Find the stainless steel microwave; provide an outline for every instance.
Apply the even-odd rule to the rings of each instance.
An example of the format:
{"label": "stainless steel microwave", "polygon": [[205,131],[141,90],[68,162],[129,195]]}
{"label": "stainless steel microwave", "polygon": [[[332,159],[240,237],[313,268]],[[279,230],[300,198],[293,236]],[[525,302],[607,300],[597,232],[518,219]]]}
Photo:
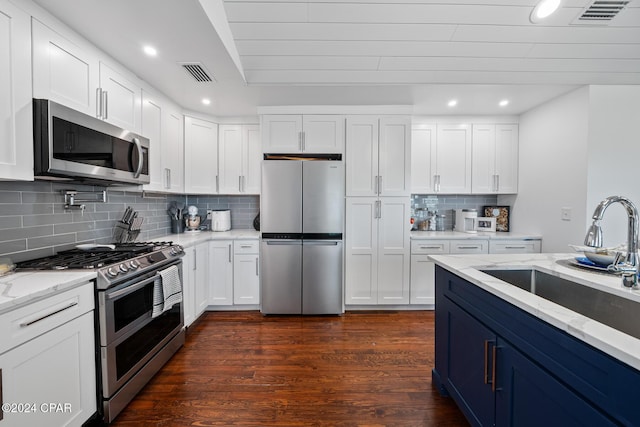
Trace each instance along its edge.
{"label": "stainless steel microwave", "polygon": [[146,184],[150,182],[149,169],[149,139],[120,128],[97,118],[79,112],[49,100],[41,99],[33,99],[34,127],[34,174],[37,179],[60,179],[104,185]]}

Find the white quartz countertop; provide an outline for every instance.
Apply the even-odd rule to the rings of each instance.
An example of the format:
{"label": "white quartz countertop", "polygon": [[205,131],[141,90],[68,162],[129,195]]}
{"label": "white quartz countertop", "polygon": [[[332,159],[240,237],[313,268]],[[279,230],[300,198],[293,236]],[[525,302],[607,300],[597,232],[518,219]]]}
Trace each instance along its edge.
{"label": "white quartz countertop", "polygon": [[541,240],[542,236],[538,235],[507,232],[486,232],[468,233],[448,230],[450,231],[410,231],[410,238],[414,240],[418,240],[422,239],[427,240],[447,240],[468,239],[472,240],[476,239],[489,240]]}
{"label": "white quartz countertop", "polygon": [[[0,277],[0,314],[24,305],[53,295],[60,292],[79,286],[96,278],[96,273],[90,270],[82,271],[73,270],[75,271],[38,271],[16,272]],[[94,286],[93,282],[87,286]]]}
{"label": "white quartz countertop", "polygon": [[[550,274],[636,301],[640,303],[640,291],[623,288],[620,277],[559,264],[558,260],[572,260],[576,254],[505,254],[501,255],[435,255],[429,257],[437,264],[464,279],[554,326],[633,367],[640,370],[640,340],[519,288],[480,271],[489,268],[512,269],[534,268]],[[637,321],[636,317],[630,321]]]}
{"label": "white quartz countertop", "polygon": [[200,231],[201,232],[191,233],[171,234],[153,239],[156,241],[171,241],[184,247],[189,247],[211,240],[252,240],[259,239],[260,235],[260,232],[253,229],[234,229],[224,232]]}

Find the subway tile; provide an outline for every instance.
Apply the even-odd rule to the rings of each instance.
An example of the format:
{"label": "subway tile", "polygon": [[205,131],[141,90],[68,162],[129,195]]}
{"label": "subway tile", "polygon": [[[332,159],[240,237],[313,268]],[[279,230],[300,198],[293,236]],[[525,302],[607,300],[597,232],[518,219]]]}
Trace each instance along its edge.
{"label": "subway tile", "polygon": [[10,253],[23,251],[27,249],[27,239],[19,239],[17,240],[0,242],[0,254],[10,254]]}
{"label": "subway tile", "polygon": [[21,197],[21,193],[16,191],[0,191],[0,203],[21,203],[22,201]]}
{"label": "subway tile", "polygon": [[54,229],[53,225],[44,225],[42,226],[28,227],[3,230],[0,240],[5,241],[11,241],[20,239],[24,239],[46,235],[50,235],[54,234]]}
{"label": "subway tile", "polygon": [[28,249],[37,249],[47,247],[60,245],[68,243],[76,242],[76,235],[73,233],[69,233],[70,234],[54,235],[39,237],[31,238],[27,239],[27,245]]}
{"label": "subway tile", "polygon": [[24,192],[22,195],[22,203],[28,204],[33,203],[49,203],[53,204],[55,203],[60,204],[64,202],[64,197],[60,194],[51,193],[35,192]]}
{"label": "subway tile", "polygon": [[113,229],[108,229],[90,230],[76,233],[77,240],[85,240],[98,239],[103,238],[112,237],[113,233]]}
{"label": "subway tile", "polygon": [[[9,253],[2,255],[10,257],[13,262],[20,262],[53,255],[55,253],[53,247],[48,247],[35,250],[29,250],[11,253]],[[0,247],[0,252],[2,249]]]}
{"label": "subway tile", "polygon": [[52,214],[53,212],[53,204],[0,204],[0,216],[25,215]]}
{"label": "subway tile", "polygon": [[73,221],[73,216],[69,213],[61,213],[59,214],[37,215],[27,215],[23,216],[23,226],[27,227],[32,226],[41,225],[56,224],[69,223]]}
{"label": "subway tile", "polygon": [[2,216],[4,217],[0,217],[0,229],[3,229],[18,228],[22,226],[22,217],[20,216]]}
{"label": "subway tile", "polygon": [[96,226],[95,222],[74,222],[76,223],[60,224],[54,225],[54,234],[63,234],[76,232],[80,231],[84,231],[95,230]]}
{"label": "subway tile", "polygon": [[51,192],[51,183],[38,181],[33,181],[29,182],[25,181],[0,181],[0,191],[4,191],[29,192],[31,191],[36,192]]}

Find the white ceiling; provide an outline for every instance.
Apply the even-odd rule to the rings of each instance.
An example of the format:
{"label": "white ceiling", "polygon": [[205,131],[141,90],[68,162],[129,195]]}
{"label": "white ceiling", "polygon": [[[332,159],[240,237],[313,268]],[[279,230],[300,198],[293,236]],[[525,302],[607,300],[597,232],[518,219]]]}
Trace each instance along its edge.
{"label": "white ceiling", "polygon": [[[547,100],[584,84],[640,84],[640,0],[632,0],[614,20],[598,25],[575,24],[575,20],[593,0],[563,0],[560,10],[543,24],[531,24],[528,17],[537,0],[470,0],[462,1],[408,0],[346,0],[224,0],[169,0],[36,0],[36,2],[187,109],[215,115],[255,115],[257,105],[414,105],[415,114],[519,114]],[[214,75],[215,83],[196,83],[176,63],[199,61]],[[140,53],[143,44],[152,44],[160,51],[157,58],[147,58]],[[218,12],[211,21],[202,8],[226,10],[226,19]],[[445,106],[451,97],[460,100],[454,110]],[[508,98],[511,102],[506,108],[497,107],[498,100]],[[209,107],[199,103],[204,96],[213,99]],[[224,39],[224,26],[233,39]],[[240,72],[232,58],[239,58]],[[227,50],[220,37],[230,45]]]}

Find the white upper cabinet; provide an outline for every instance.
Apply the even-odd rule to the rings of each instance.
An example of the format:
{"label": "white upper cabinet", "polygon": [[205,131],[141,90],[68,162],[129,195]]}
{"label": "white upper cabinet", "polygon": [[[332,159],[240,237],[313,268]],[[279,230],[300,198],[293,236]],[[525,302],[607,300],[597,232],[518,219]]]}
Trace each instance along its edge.
{"label": "white upper cabinet", "polygon": [[141,132],[141,87],[139,83],[120,74],[102,62],[100,64],[100,84],[99,97],[101,102],[101,106],[100,110],[102,119],[122,128],[136,132]]}
{"label": "white upper cabinet", "polygon": [[509,125],[496,125],[496,137],[495,144],[496,150],[495,173],[497,176],[497,193],[505,194],[510,193],[517,193],[518,189],[518,177],[519,155],[518,151],[519,145],[519,129],[518,125],[513,124]]}
{"label": "white upper cabinet", "polygon": [[348,116],[347,121],[346,162],[346,196],[409,196],[411,191],[410,184],[411,158],[410,145],[411,141],[410,130],[410,119],[406,117],[382,118],[371,116]]}
{"label": "white upper cabinet", "polygon": [[167,192],[176,193],[183,193],[185,189],[184,180],[184,173],[185,169],[184,160],[184,131],[183,116],[180,110],[171,106],[162,109],[162,122],[163,126],[162,133],[162,145],[163,175],[164,187]]}
{"label": "white upper cabinet", "polygon": [[164,177],[162,161],[162,116],[163,104],[160,99],[147,91],[143,91],[142,96],[142,135],[148,138],[150,142],[149,153],[149,165],[150,183],[143,186],[146,191],[165,191],[163,177]]}
{"label": "white upper cabinet", "polygon": [[406,117],[380,118],[380,128],[378,166],[379,181],[378,186],[380,196],[409,196],[411,192],[411,124],[410,118]]}
{"label": "white upper cabinet", "polygon": [[471,130],[469,124],[459,124],[455,125],[443,124],[437,124],[437,134],[435,146],[435,154],[432,150],[432,192],[437,193],[462,194],[467,194],[471,193],[471,186],[472,180],[471,173],[472,163]]}
{"label": "white upper cabinet", "polygon": [[212,122],[207,121],[185,116],[185,160],[184,164],[185,180],[185,192],[192,194],[217,194],[219,185],[218,164],[218,125]]}
{"label": "white upper cabinet", "polygon": [[518,163],[518,125],[493,125],[473,125],[473,182],[472,187],[473,193],[484,194],[500,194],[517,193]]}
{"label": "white upper cabinet", "polygon": [[37,98],[48,99],[134,132],[141,132],[141,84],[133,77],[127,77],[102,62],[98,52],[66,38],[34,18],[32,22],[33,66],[33,96]]}
{"label": "white upper cabinet", "polygon": [[262,155],[260,135],[260,129],[258,125],[219,125],[219,147],[220,185],[219,192],[223,194],[259,194],[260,190],[261,163]]}
{"label": "white upper cabinet", "polygon": [[33,180],[33,129],[31,75],[31,45],[30,16],[6,0],[0,0],[0,31],[3,35],[0,40],[0,179],[17,180]]}
{"label": "white upper cabinet", "polygon": [[34,18],[32,22],[33,46],[33,94],[34,98],[48,99],[67,106],[83,113],[94,116],[99,115],[101,105],[98,105],[99,91],[99,59],[93,52],[83,48],[57,33]]}
{"label": "white upper cabinet", "polygon": [[434,192],[434,174],[431,169],[436,165],[432,165],[432,160],[435,164],[435,156],[431,153],[435,153],[436,133],[436,125],[426,124],[414,125],[412,129],[411,150],[411,192],[415,194],[428,194]]}
{"label": "white upper cabinet", "polygon": [[262,151],[268,153],[343,153],[344,149],[345,134],[344,130],[345,122],[344,115],[275,115],[262,115]]}

